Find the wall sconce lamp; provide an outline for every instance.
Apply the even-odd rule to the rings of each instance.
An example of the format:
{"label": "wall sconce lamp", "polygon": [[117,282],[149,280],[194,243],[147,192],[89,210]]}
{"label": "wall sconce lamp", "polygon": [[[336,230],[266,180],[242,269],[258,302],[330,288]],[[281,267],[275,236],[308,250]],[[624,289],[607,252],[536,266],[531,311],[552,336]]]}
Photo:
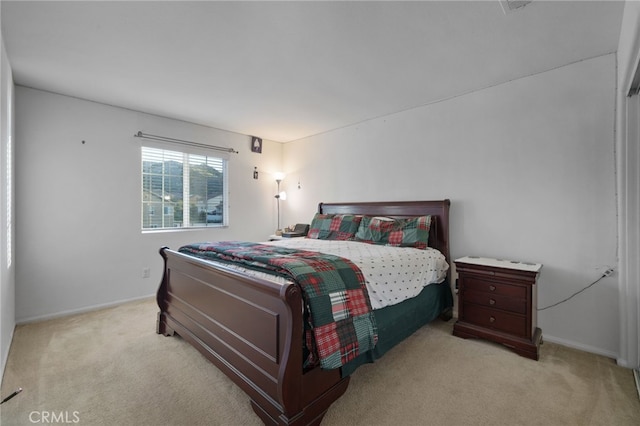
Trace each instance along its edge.
{"label": "wall sconce lamp", "polygon": [[277,226],[276,235],[282,235],[282,230],[280,226],[280,200],[286,200],[286,192],[280,190],[280,184],[285,177],[284,173],[279,172],[274,174],[277,182],[277,193],[275,197],[277,201]]}

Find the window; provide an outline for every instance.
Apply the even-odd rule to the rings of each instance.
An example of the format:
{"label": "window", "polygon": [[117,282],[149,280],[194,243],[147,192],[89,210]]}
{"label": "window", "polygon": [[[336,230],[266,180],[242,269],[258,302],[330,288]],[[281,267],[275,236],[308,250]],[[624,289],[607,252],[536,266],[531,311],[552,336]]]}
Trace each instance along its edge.
{"label": "window", "polygon": [[227,205],[227,160],[201,153],[194,153],[147,146],[142,146],[142,229],[165,229],[224,226],[228,224]]}
{"label": "window", "polygon": [[9,135],[6,146],[6,244],[7,268],[10,268],[12,264],[13,248],[12,236],[13,224],[13,182],[13,165],[12,142],[11,134]]}

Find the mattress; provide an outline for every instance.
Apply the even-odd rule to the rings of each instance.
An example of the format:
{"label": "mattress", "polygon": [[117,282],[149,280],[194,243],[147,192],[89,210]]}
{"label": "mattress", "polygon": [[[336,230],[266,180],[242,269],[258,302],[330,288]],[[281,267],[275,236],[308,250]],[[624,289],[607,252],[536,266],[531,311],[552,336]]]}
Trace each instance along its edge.
{"label": "mattress", "polygon": [[[437,250],[430,248],[424,250],[407,247],[392,247],[352,241],[324,240],[304,238],[294,238],[267,242],[263,244],[320,252],[339,256],[350,260],[358,266],[364,275],[371,304],[374,310],[394,305],[418,295],[426,285],[442,283],[446,278],[449,267],[443,254]],[[236,265],[225,264],[225,266],[252,276],[282,284],[290,283],[290,279]]]}

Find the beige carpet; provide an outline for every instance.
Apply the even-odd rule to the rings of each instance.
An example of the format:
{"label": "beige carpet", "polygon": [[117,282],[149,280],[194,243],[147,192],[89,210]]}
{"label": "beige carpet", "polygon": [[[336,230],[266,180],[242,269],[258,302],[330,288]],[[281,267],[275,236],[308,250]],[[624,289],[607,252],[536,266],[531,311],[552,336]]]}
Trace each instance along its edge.
{"label": "beige carpet", "polygon": [[[0,407],[0,423],[4,426],[65,422],[86,425],[256,425],[261,423],[253,413],[246,396],[199,353],[178,337],[166,337],[155,334],[156,307],[153,299],[80,315],[20,326],[16,329],[1,389],[3,398],[20,386],[23,392]],[[640,404],[631,370],[617,367],[613,360],[548,343],[543,344],[539,363],[520,357],[500,346],[480,341],[460,339],[451,335],[453,321],[445,323],[438,320],[417,332],[375,364],[364,366],[354,373],[347,393],[330,408],[322,425],[640,425]]]}

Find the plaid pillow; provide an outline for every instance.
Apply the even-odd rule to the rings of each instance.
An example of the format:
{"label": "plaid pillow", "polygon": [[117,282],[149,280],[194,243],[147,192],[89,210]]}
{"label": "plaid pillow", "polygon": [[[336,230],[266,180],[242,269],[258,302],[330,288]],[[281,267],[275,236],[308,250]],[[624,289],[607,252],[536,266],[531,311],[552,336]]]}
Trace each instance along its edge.
{"label": "plaid pillow", "polygon": [[413,247],[421,249],[425,249],[428,245],[429,231],[431,223],[431,216],[422,216],[404,219],[399,219],[389,220],[386,218],[379,218],[364,216],[355,237],[356,241],[366,242],[367,243],[403,247]]}
{"label": "plaid pillow", "polygon": [[355,234],[359,228],[362,216],[350,215],[342,215],[324,214],[316,213],[311,224],[306,238],[332,240],[354,240]]}

